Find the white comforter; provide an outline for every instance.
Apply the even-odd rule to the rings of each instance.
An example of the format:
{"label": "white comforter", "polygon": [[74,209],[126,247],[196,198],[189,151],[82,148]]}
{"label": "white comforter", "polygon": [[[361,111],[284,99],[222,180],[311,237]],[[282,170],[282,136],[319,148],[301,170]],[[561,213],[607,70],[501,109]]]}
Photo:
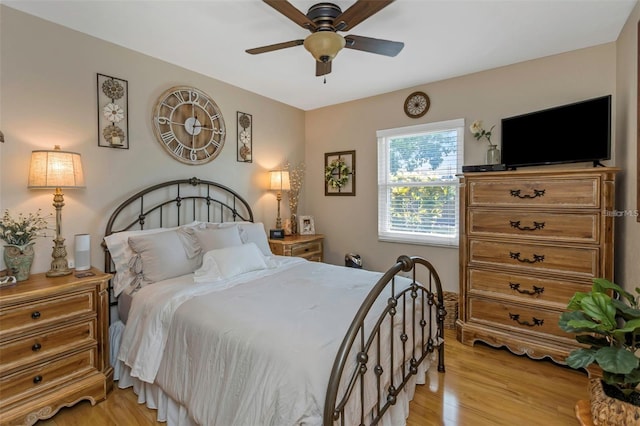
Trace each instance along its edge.
{"label": "white comforter", "polygon": [[381,274],[356,269],[339,267],[292,258],[278,258],[280,268],[244,274],[230,281],[227,289],[219,290],[220,283],[193,283],[192,275],[162,282],[141,289],[135,297],[123,338],[119,359],[132,368],[132,375],[150,383],[155,381],[173,399],[187,407],[193,420],[202,425],[320,425],[329,373],[339,346],[359,306]]}

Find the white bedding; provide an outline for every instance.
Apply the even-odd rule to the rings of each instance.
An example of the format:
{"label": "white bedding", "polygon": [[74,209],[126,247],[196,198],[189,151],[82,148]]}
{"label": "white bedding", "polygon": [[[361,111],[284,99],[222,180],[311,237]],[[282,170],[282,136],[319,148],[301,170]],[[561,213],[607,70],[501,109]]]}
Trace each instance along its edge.
{"label": "white bedding", "polygon": [[[250,272],[220,283],[194,283],[192,274],[157,283],[140,289],[133,301],[118,358],[131,368],[131,376],[159,385],[168,397],[187,410],[189,416],[196,424],[225,426],[240,425],[321,425],[324,401],[329,374],[338,348],[358,307],[382,274],[312,262],[296,258],[274,257],[279,265],[277,269]],[[412,397],[412,386],[407,397]],[[383,304],[389,293],[382,297]]]}

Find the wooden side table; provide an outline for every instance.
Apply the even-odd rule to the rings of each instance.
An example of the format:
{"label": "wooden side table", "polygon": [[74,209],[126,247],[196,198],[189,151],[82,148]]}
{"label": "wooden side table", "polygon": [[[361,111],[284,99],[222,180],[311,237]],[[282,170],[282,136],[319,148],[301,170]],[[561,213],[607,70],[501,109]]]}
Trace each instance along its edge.
{"label": "wooden side table", "polygon": [[75,274],[59,277],[47,277],[44,273],[31,275],[29,279],[18,283],[14,286],[0,289],[0,424],[34,424],[37,420],[52,417],[60,408],[72,405],[83,399],[91,400],[92,405],[104,400],[113,387],[113,370],[109,361],[108,282],[111,276],[92,267],[90,276],[78,278]]}
{"label": "wooden side table", "polygon": [[300,257],[313,261],[322,262],[323,260],[323,243],[324,235],[318,234],[313,235],[303,235],[287,236],[283,239],[269,239],[269,243],[272,253],[276,255]]}

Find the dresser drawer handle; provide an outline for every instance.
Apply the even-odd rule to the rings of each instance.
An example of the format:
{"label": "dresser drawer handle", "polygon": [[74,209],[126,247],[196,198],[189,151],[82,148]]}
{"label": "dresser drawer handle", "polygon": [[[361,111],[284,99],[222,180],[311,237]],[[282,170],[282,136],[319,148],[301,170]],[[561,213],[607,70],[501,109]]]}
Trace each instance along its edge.
{"label": "dresser drawer handle", "polygon": [[542,262],[544,261],[545,257],[544,255],[533,254],[533,259],[524,258],[520,259],[520,253],[518,252],[510,252],[510,258],[511,258],[523,263],[530,263],[530,264]]}
{"label": "dresser drawer handle", "polygon": [[511,289],[516,291],[521,294],[534,295],[542,294],[544,291],[544,287],[538,287],[534,285],[532,290],[522,290],[520,289],[520,285],[519,283],[515,283],[510,282],[509,285]]}
{"label": "dresser drawer handle", "polygon": [[526,226],[521,226],[521,222],[519,221],[510,221],[511,228],[512,227],[522,231],[534,231],[543,229],[545,225],[545,222],[533,222],[533,226],[532,227]]}
{"label": "dresser drawer handle", "polygon": [[38,375],[33,378],[33,382],[34,384],[38,384],[42,382],[43,378],[42,376]]}
{"label": "dresser drawer handle", "polygon": [[529,194],[525,194],[523,195],[521,194],[521,190],[517,189],[519,190],[510,190],[510,192],[511,196],[522,199],[531,199],[544,196],[546,191],[547,190],[541,189],[543,190],[534,189],[533,191],[533,195]]}
{"label": "dresser drawer handle", "polygon": [[32,351],[34,352],[38,352],[42,347],[41,344],[37,343],[35,343],[32,347]]}
{"label": "dresser drawer handle", "polygon": [[541,326],[545,323],[543,319],[538,319],[534,317],[531,318],[533,322],[523,321],[520,320],[520,316],[519,314],[515,314],[509,313],[509,315],[510,319],[518,323],[518,324],[530,327]]}
{"label": "dresser drawer handle", "polygon": [[35,311],[31,314],[31,318],[35,320],[40,318],[41,317],[41,313],[39,311]]}

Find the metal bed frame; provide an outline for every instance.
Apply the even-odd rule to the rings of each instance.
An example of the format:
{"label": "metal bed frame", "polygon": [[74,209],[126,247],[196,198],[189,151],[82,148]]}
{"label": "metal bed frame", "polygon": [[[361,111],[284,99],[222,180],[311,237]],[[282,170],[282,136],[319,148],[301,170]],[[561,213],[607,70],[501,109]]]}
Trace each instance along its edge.
{"label": "metal bed frame", "polygon": [[[417,372],[420,363],[437,350],[439,372],[444,372],[444,319],[446,314],[441,283],[435,268],[425,258],[400,256],[395,264],[376,283],[355,315],[336,356],[330,376],[326,394],[323,422],[324,426],[345,425],[344,411],[351,398],[360,397],[360,425],[376,425],[396,401],[398,395]],[[253,212],[244,198],[231,189],[218,183],[194,178],[174,180],[154,185],[135,194],[118,206],[109,219],[104,236],[121,231],[179,226],[198,220],[210,222],[254,221]],[[364,387],[371,374],[375,375],[377,401],[372,410],[366,408]],[[366,329],[365,322],[374,304],[381,297],[388,297],[385,308],[370,330]],[[390,328],[390,356],[381,353],[381,327]],[[105,254],[105,272],[114,273],[110,253],[103,242]],[[408,277],[412,280],[410,286],[396,284],[398,274]],[[401,360],[394,359],[394,348],[399,344],[403,355]],[[386,370],[391,383],[384,383],[381,379]],[[402,329],[401,333],[394,332],[394,324]],[[391,360],[387,366],[381,360],[387,358]],[[436,318],[435,333],[431,318]]]}

